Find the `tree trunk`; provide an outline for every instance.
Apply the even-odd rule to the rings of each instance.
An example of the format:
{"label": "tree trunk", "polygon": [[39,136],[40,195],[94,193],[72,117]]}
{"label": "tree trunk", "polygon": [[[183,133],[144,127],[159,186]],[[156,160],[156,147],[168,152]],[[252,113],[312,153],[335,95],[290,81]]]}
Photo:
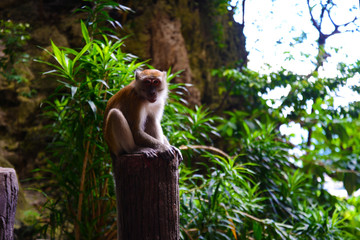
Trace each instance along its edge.
{"label": "tree trunk", "polygon": [[11,168],[0,168],[0,240],[11,240],[14,238],[13,235],[15,216],[19,188],[16,174],[15,170]]}
{"label": "tree trunk", "polygon": [[179,182],[178,167],[179,163],[177,158],[170,161],[159,158],[151,160],[140,154],[126,154],[113,159],[113,168],[116,186],[118,226],[118,240],[156,240],[179,240],[179,191],[178,180]]}

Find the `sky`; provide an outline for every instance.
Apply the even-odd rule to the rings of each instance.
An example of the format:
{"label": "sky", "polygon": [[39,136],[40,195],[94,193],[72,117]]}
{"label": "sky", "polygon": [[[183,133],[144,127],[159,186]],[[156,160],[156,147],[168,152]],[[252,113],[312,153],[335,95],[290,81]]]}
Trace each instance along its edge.
{"label": "sky", "polygon": [[[310,54],[314,57],[317,53],[316,42],[318,34],[311,22],[306,0],[246,0],[245,11],[245,27],[244,31],[247,39],[246,46],[249,52],[249,62],[248,67],[254,70],[260,70],[267,71],[263,64],[270,64],[274,69],[278,69],[282,66],[299,74],[309,74],[315,67],[302,54]],[[360,36],[360,32],[352,33],[347,32],[331,36],[327,41],[327,50],[332,56],[328,59],[329,63],[323,66],[327,76],[333,76],[336,72],[336,68],[337,62],[353,63],[357,60],[360,53],[359,46],[357,52],[353,50],[359,44]],[[333,17],[337,24],[341,24],[351,21],[356,15],[360,16],[360,11],[355,11],[349,12],[348,8],[353,4],[360,3],[356,0],[347,0],[341,2],[341,6],[347,3],[346,7],[338,8]],[[301,44],[296,44],[291,47],[290,45],[295,43],[293,38],[302,36],[305,32],[307,39]],[[324,32],[329,33],[334,29],[330,23],[324,25]],[[290,55],[285,52],[291,52],[296,60],[296,64],[292,61],[285,61]],[[242,16],[239,14],[235,16],[236,21],[241,21]],[[349,25],[347,29],[353,29],[352,25]],[[337,54],[333,48],[339,48]],[[309,2],[319,2],[314,0]]]}
{"label": "sky", "polygon": [[[246,37],[246,47],[249,54],[247,67],[251,69],[265,74],[274,71],[284,68],[298,74],[308,75],[314,70],[315,66],[312,62],[317,54],[317,46],[318,32],[312,24],[306,0],[246,0],[245,9],[245,24],[244,33]],[[326,42],[326,52],[331,55],[327,60],[323,67],[319,71],[319,76],[324,77],[333,77],[339,74],[337,67],[339,61],[350,65],[360,59],[360,32],[346,32],[346,30],[354,29],[354,25],[348,25],[347,28],[339,28],[345,32],[329,37]],[[333,0],[338,5],[333,10],[335,14],[332,17],[335,23],[339,25],[352,21],[356,16],[360,16],[359,4],[359,0]],[[360,96],[352,92],[348,87],[352,85],[360,85],[360,75],[348,81],[348,85],[342,88],[338,91],[334,101],[334,105],[345,105],[353,101],[360,101]],[[289,135],[293,133],[296,135],[290,140],[296,145],[301,143],[307,136],[307,131],[301,129],[299,124],[291,123],[287,126],[281,126],[280,130],[284,134]],[[326,186],[332,194],[346,197],[347,194],[341,183],[333,183],[329,177]],[[289,92],[291,88],[289,88],[275,90],[262,97],[267,99],[278,99]],[[334,29],[329,19],[325,19],[323,30],[326,33],[331,33]],[[314,17],[319,15],[319,7],[314,5],[322,0],[310,0],[311,6],[314,6]],[[241,8],[239,13],[234,16],[235,20],[241,23],[242,19]],[[297,43],[294,39],[299,37],[304,39],[301,43]],[[355,5],[357,9],[348,10]],[[357,22],[360,27],[360,19]],[[360,194],[360,189],[357,194]]]}
{"label": "sky", "polygon": [[[270,72],[269,64],[271,67],[271,71],[278,70],[282,67],[298,74],[308,75],[315,67],[311,61],[315,61],[314,57],[317,53],[317,43],[318,33],[311,22],[306,0],[246,0],[245,11],[245,27],[244,32],[247,40],[246,47],[249,52],[249,61],[248,68],[264,73]],[[339,62],[350,64],[354,63],[359,60],[360,52],[360,32],[344,32],[355,27],[350,24],[347,28],[343,28],[344,33],[333,35],[327,39],[326,50],[331,56],[319,71],[319,76],[329,77],[333,77],[339,74],[337,67]],[[349,8],[354,5],[359,6],[359,0],[347,0],[341,2],[332,17],[336,23],[340,25],[353,20],[356,15],[360,16],[360,10],[350,12]],[[347,87],[342,88],[339,92],[340,97],[335,100],[335,104],[340,105],[344,105],[351,101],[360,101],[360,96],[350,91],[348,86],[359,84],[359,78],[350,80]],[[329,20],[324,22],[324,32],[329,33],[333,31],[333,27]],[[306,39],[301,43],[297,43],[293,38],[306,36]],[[236,21],[241,22],[242,18],[241,13],[235,16]],[[306,55],[313,56],[308,59]],[[293,60],[288,59],[293,55]],[[313,0],[314,3],[320,0]],[[276,92],[274,95],[279,96]],[[287,89],[286,93],[291,89]],[[358,23],[360,26],[360,19]]]}

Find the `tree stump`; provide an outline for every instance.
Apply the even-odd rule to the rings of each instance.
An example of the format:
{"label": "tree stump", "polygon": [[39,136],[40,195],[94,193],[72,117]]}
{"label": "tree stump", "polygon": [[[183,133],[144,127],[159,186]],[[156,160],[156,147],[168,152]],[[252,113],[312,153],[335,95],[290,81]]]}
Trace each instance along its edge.
{"label": "tree stump", "polygon": [[113,158],[113,169],[116,183],[118,240],[179,240],[179,179],[178,168],[179,162],[177,158],[170,161],[165,160],[159,157],[155,159],[149,159],[140,154],[127,154]]}
{"label": "tree stump", "polygon": [[17,178],[15,170],[11,168],[0,168],[0,240],[10,240],[14,239],[13,235],[14,229],[15,215],[17,203],[18,193],[19,190]]}

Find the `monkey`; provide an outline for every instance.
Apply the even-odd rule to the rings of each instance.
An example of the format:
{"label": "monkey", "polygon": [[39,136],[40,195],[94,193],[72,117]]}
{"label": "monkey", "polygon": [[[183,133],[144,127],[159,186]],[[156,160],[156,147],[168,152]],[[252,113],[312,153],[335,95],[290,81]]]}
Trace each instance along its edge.
{"label": "monkey", "polygon": [[179,149],[170,145],[167,139],[164,135],[160,124],[168,94],[168,88],[166,78],[166,73],[155,69],[147,69],[142,71],[138,70],[135,71],[135,78],[130,84],[123,88],[111,97],[107,103],[104,115],[104,138],[109,148],[112,157],[127,153],[140,153],[149,158],[155,158],[159,156],[168,160],[172,160],[177,155],[179,160],[182,161],[182,156]]}

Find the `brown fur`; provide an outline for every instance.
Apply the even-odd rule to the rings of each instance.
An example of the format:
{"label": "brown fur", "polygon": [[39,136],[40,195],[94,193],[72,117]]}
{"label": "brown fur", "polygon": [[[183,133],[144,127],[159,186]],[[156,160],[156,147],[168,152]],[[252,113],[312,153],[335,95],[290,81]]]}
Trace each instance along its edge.
{"label": "brown fur", "polygon": [[[172,159],[176,151],[180,157],[181,155],[180,151],[176,148],[171,146],[164,135],[160,124],[167,96],[167,90],[166,73],[153,69],[149,69],[141,72],[138,71],[135,73],[136,79],[127,86],[122,89],[110,98],[105,109],[104,122],[104,137],[113,155],[128,153],[139,152],[144,154],[148,157],[156,157],[159,151],[165,158]],[[154,86],[147,86],[143,81],[148,78],[157,78],[161,84]],[[151,93],[156,95],[154,99]]]}

